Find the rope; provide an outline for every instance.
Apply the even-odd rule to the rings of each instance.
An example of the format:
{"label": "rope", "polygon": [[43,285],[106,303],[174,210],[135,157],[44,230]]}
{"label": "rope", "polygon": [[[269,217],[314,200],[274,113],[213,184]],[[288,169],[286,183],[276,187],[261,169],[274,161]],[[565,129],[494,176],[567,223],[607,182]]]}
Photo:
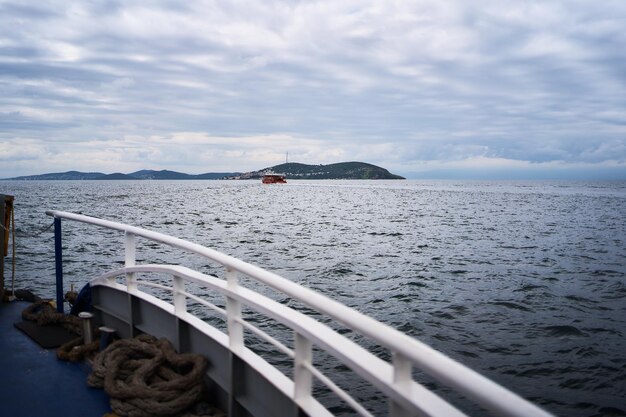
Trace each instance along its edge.
{"label": "rope", "polygon": [[[71,362],[79,362],[87,358],[92,356],[99,350],[100,344],[99,338],[88,344],[84,344],[83,335],[60,346],[56,352],[58,359]],[[97,330],[95,334],[100,334]]]}
{"label": "rope", "polygon": [[[22,311],[22,319],[36,322],[39,326],[50,325],[59,325],[69,331],[78,335],[77,337],[62,345],[56,351],[57,358],[61,360],[73,362],[79,362],[92,355],[99,349],[99,339],[87,345],[84,344],[82,322],[78,317],[57,312],[48,300],[38,300]],[[95,337],[99,336],[99,331],[96,331]]]}
{"label": "rope", "polygon": [[[145,334],[133,339],[119,340],[110,344],[108,348],[93,356],[101,344],[98,339],[88,345],[84,346],[82,320],[75,316],[58,313],[50,301],[42,300],[28,290],[17,290],[18,297],[35,301],[22,312],[22,319],[36,322],[39,325],[59,325],[80,336],[59,347],[56,353],[58,359],[75,362],[81,361],[87,358],[93,358],[92,371],[88,378],[88,385],[104,389],[110,398],[110,405],[116,415],[127,417],[163,417],[167,416],[188,417],[226,417],[226,414],[209,404],[205,399],[204,379],[208,363],[207,359],[201,355],[187,354],[177,354],[168,339],[158,339]],[[65,299],[71,299],[72,293],[67,293]]]}
{"label": "rope", "polygon": [[[11,292],[13,299],[15,299],[15,286],[16,264],[16,235],[15,212],[13,204],[8,205],[10,213],[11,219],[11,231],[0,222],[0,228],[4,229],[5,233],[11,233],[12,237],[12,259]],[[34,233],[20,233],[20,237],[37,237],[48,231],[54,224],[54,221],[51,224],[38,231]]]}
{"label": "rope", "polygon": [[[136,338],[116,341],[95,357],[92,367],[93,371],[88,380],[89,386],[103,388],[110,397],[112,410],[118,415],[132,417],[169,416],[177,416],[196,404],[202,396],[204,388],[204,376],[209,362],[202,355],[184,354],[177,354],[168,339],[158,339],[144,334]],[[205,405],[201,415],[224,416],[224,414],[204,403],[199,403]],[[194,411],[198,412],[197,404]],[[185,416],[191,415],[185,412]]]}
{"label": "rope", "polygon": [[33,233],[27,233],[21,232],[19,233],[20,237],[37,237],[48,231],[48,230],[54,226],[54,222],[53,222],[49,225],[44,227],[37,231]]}
{"label": "rope", "polygon": [[[15,235],[15,230],[14,211],[12,199],[8,201],[3,201],[2,204],[6,204],[8,211],[5,215],[6,217],[0,222],[0,227],[6,232],[4,233],[12,234],[12,269],[11,292],[11,298],[8,299],[11,301],[15,298],[15,262],[16,258]],[[10,217],[9,223],[10,222],[12,231],[5,227],[4,222],[7,216]],[[8,245],[8,235],[6,238],[6,242]],[[5,253],[1,253],[0,256],[5,256]]]}
{"label": "rope", "polygon": [[[37,237],[44,233],[54,226],[54,222],[51,223],[51,224],[44,227],[40,228],[40,230],[33,233],[29,233],[21,232],[19,234],[20,237]],[[4,231],[9,232],[9,228],[8,230],[1,222],[0,224],[0,228],[6,230]],[[12,217],[12,221],[14,221],[14,212],[11,213]],[[13,230],[15,233],[15,229],[13,226]]]}
{"label": "rope", "polygon": [[15,229],[14,210],[12,206],[11,211],[12,234],[12,278],[11,287],[12,295],[15,299],[15,274],[16,254],[15,233]]}

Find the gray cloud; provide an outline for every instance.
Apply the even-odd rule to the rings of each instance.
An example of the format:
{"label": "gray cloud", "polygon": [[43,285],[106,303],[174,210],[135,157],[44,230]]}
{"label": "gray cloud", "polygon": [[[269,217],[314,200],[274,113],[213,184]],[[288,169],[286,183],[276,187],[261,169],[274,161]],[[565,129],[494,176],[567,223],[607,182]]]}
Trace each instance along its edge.
{"label": "gray cloud", "polygon": [[[265,2],[245,1],[231,3],[155,1],[133,4],[109,1],[69,4],[60,1],[29,5],[0,1],[0,156],[3,160],[0,177],[75,168],[76,154],[89,161],[88,166],[107,172],[151,166],[197,172],[257,168],[281,162],[285,151],[303,163],[326,163],[360,158],[408,175],[421,173],[425,166],[447,169],[460,162],[467,169],[493,163],[547,169],[558,166],[589,170],[608,168],[626,173],[626,35],[622,28],[626,13],[624,2],[553,1],[507,2],[480,1],[469,4],[460,0],[391,2],[365,1]],[[28,142],[27,157],[19,157],[10,148]],[[56,143],[66,144],[65,149],[50,148]],[[199,142],[184,142],[185,134]]]}

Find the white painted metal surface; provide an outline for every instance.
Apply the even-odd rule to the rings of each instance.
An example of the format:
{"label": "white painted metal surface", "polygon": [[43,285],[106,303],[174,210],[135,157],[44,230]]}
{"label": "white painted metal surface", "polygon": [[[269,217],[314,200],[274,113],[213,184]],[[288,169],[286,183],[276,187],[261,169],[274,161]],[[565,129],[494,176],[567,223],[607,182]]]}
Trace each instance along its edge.
{"label": "white painted metal surface", "polygon": [[[412,379],[412,368],[417,368],[498,416],[531,417],[548,417],[550,414],[508,390],[424,344],[396,330],[331,299],[270,272],[206,247],[163,234],[119,223],[61,211],[50,211],[46,213],[57,218],[82,222],[126,233],[125,267],[105,274],[93,281],[93,285],[103,285],[125,290],[150,302],[193,324],[208,336],[226,342],[230,350],[246,361],[248,365],[262,372],[267,379],[311,416],[330,415],[312,396],[312,382],[314,378],[325,384],[360,415],[367,416],[372,415],[332,381],[332,376],[322,374],[312,363],[312,346],[325,350],[389,397],[390,415],[394,417],[415,416],[465,416],[462,412]],[[382,360],[320,322],[240,285],[237,274],[242,274],[266,285],[334,319],[343,325],[377,342],[391,353],[392,363]],[[136,236],[199,254],[223,266],[226,271],[225,280],[180,266],[166,265],[136,265],[135,252]],[[266,340],[294,361],[294,380],[289,380],[280,372],[246,347],[244,333],[246,329]],[[288,326],[294,333],[294,351],[245,320],[241,313],[243,305]],[[226,340],[214,328],[187,313],[186,299],[192,299],[226,316],[228,334]],[[139,289],[141,285],[163,287],[158,284],[137,280],[140,273],[157,273],[171,276],[172,283],[173,305],[148,295]],[[224,295],[226,308],[222,308],[185,291],[185,282],[193,283]],[[116,284],[115,279],[119,276],[126,276],[126,285]]]}

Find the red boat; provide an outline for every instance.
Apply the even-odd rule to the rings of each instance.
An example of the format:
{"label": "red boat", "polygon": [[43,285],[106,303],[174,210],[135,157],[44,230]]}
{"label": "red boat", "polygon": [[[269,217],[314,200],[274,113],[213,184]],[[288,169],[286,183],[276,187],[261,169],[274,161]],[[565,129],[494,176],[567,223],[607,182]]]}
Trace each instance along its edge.
{"label": "red boat", "polygon": [[265,184],[286,183],[287,182],[284,175],[278,174],[265,174],[262,180],[262,183]]}

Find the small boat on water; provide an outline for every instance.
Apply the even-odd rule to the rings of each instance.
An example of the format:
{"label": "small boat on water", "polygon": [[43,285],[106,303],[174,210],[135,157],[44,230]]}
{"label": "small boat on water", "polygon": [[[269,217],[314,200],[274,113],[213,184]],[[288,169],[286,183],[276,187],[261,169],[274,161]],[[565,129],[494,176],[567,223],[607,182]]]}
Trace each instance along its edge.
{"label": "small boat on water", "polygon": [[263,184],[271,184],[282,183],[286,183],[285,175],[272,173],[268,173],[263,176],[262,181]]}
{"label": "small boat on water", "polygon": [[[490,415],[520,417],[550,417],[549,413],[494,382],[411,337],[328,297],[276,274],[201,245],[156,232],[120,223],[62,211],[47,211],[54,218],[57,306],[62,312],[63,300],[62,220],[83,224],[82,233],[89,233],[98,228],[123,234],[124,260],[111,259],[111,267],[98,272],[98,265],[93,266],[94,278],[89,281],[94,326],[106,326],[124,340],[145,334],[169,340],[178,353],[188,352],[201,355],[209,361],[204,380],[216,406],[231,416],[292,416],[329,417],[335,415],[318,397],[318,384],[323,386],[357,415],[370,417],[375,414],[364,403],[340,386],[337,368],[325,369],[316,357],[329,355],[379,392],[387,403],[388,415],[392,417],[420,416],[461,417],[467,414],[415,379],[413,370],[418,370],[489,411]],[[219,272],[212,275],[180,265],[157,263],[142,263],[136,254],[139,240],[149,241],[201,256]],[[365,337],[376,345],[375,351],[389,353],[377,356],[331,326],[330,321]],[[282,355],[291,366],[287,371],[276,366],[256,349],[251,340],[259,340],[272,349],[270,356]],[[292,303],[279,302],[254,289],[249,282],[255,282],[306,308],[291,308]],[[39,395],[38,386],[22,387],[16,382],[5,389]],[[44,392],[73,392],[73,388],[50,386]],[[274,323],[287,334],[282,338],[266,323]],[[201,318],[207,316],[206,312],[220,320],[222,326]],[[33,353],[30,361],[56,360]],[[79,407],[83,415],[103,415],[100,411],[91,412]]]}

